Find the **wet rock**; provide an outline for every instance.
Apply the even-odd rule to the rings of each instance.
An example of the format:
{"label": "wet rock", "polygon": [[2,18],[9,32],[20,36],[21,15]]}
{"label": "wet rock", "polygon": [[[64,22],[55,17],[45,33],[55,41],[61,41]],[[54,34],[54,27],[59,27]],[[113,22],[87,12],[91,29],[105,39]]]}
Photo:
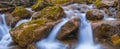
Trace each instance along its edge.
{"label": "wet rock", "polygon": [[98,8],[104,8],[105,7],[106,8],[116,6],[116,5],[118,1],[119,0],[96,0],[95,4],[97,7]]}
{"label": "wet rock", "polygon": [[34,42],[46,37],[49,33],[52,28],[57,22],[55,21],[53,22],[49,22],[49,20],[43,19],[36,19],[38,20],[33,20],[27,23],[23,24],[21,24],[21,25],[17,27],[12,29],[10,33],[12,37],[14,42],[16,43],[21,47],[25,47]]}
{"label": "wet rock", "polygon": [[[110,21],[105,21],[93,22],[92,25],[93,30],[95,39],[95,41],[101,42],[100,43],[105,46],[103,47],[106,49],[119,49],[120,47],[119,48],[120,45],[117,45],[117,46],[111,43],[114,43],[110,41],[112,40],[114,36],[112,35],[118,34],[120,29],[120,21],[118,20],[112,20]],[[115,36],[115,38],[116,38],[116,37]],[[112,38],[112,39],[111,40],[111,38]]]}
{"label": "wet rock", "polygon": [[37,0],[35,4],[32,6],[32,10],[38,11],[46,7],[47,6],[44,2],[44,0]]}
{"label": "wet rock", "polygon": [[97,9],[91,9],[93,10],[89,10],[86,14],[86,18],[89,20],[101,20],[105,17],[104,16],[103,12]]}
{"label": "wet rock", "polygon": [[[69,36],[67,37],[72,38],[72,36],[76,36],[77,30],[76,33],[74,31],[78,29],[80,24],[80,19],[78,18],[74,18],[69,21],[63,26],[58,34],[57,38],[60,39],[65,39],[63,38]],[[74,35],[69,35],[72,34]]]}
{"label": "wet rock", "polygon": [[69,44],[69,48],[73,49],[72,48],[74,47],[74,45],[78,40],[78,32],[80,23],[80,19],[78,18],[74,18],[72,19],[65,24],[61,29],[57,36],[57,39],[61,41],[66,44]]}
{"label": "wet rock", "polygon": [[31,16],[31,12],[26,9],[23,7],[16,7],[14,11],[13,10],[12,14],[14,17],[25,18],[30,18]]}
{"label": "wet rock", "polygon": [[12,13],[6,12],[8,13],[5,13],[7,25],[13,27],[15,27],[16,24],[19,20],[24,19],[29,19],[31,17],[32,13],[32,12],[29,11],[22,7],[16,7],[14,11]]}
{"label": "wet rock", "polygon": [[14,27],[15,25],[20,19],[16,17],[12,17],[14,16],[10,13],[5,13],[6,22],[8,26]]}
{"label": "wet rock", "polygon": [[64,10],[59,6],[49,6],[43,9],[37,14],[34,16],[33,15],[33,19],[45,18],[53,20],[57,20],[63,18],[65,15]]}

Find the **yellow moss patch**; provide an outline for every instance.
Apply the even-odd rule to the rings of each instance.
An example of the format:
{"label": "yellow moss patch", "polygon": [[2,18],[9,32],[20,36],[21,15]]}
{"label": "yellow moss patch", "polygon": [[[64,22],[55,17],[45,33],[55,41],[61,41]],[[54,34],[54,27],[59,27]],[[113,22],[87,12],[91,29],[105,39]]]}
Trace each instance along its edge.
{"label": "yellow moss patch", "polygon": [[44,18],[48,19],[55,20],[59,19],[63,17],[63,15],[65,15],[64,11],[63,10],[60,6],[49,6],[47,7],[40,11],[40,12],[37,16],[37,18]]}
{"label": "yellow moss patch", "polygon": [[113,35],[111,38],[112,43],[115,45],[119,44],[120,42],[120,37],[117,35]]}
{"label": "yellow moss patch", "polygon": [[101,2],[100,0],[96,0],[94,4],[98,7],[96,8],[100,8],[104,6],[106,5],[102,3]]}
{"label": "yellow moss patch", "polygon": [[37,0],[37,3],[32,6],[32,10],[34,10],[38,8],[39,8],[39,6],[43,4],[43,0]]}
{"label": "yellow moss patch", "polygon": [[14,11],[12,12],[13,16],[18,17],[26,17],[30,15],[30,12],[23,7],[16,7]]}

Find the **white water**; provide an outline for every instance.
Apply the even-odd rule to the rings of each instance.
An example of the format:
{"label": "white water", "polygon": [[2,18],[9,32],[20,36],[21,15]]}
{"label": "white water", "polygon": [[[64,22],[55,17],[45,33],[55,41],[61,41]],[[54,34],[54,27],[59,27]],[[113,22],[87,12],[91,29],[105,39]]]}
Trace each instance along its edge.
{"label": "white water", "polygon": [[10,42],[12,42],[12,39],[9,33],[10,28],[7,26],[5,18],[5,14],[0,14],[0,19],[1,17],[0,22],[0,38],[1,36],[0,45],[0,49],[8,49],[12,47],[9,47]]}
{"label": "white water", "polygon": [[64,24],[70,20],[67,18],[63,18],[65,19],[61,19],[63,20],[55,26],[50,33],[51,33],[47,38],[42,40],[42,41],[37,42],[37,47],[40,49],[66,49],[67,47],[67,45],[65,45],[56,40],[56,37],[59,31]]}
{"label": "white water", "polygon": [[100,49],[100,45],[95,45],[93,37],[93,34],[90,22],[86,20],[85,13],[80,13],[81,18],[80,16],[81,19],[80,30],[79,34],[80,32],[79,37],[79,43],[77,47],[75,48],[78,49]]}

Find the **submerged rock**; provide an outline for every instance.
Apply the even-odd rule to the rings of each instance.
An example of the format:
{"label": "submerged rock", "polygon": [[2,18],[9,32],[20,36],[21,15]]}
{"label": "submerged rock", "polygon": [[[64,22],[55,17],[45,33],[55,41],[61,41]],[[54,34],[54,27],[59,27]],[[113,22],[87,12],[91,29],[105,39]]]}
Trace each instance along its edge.
{"label": "submerged rock", "polygon": [[39,13],[34,16],[33,15],[33,19],[45,18],[53,20],[57,20],[63,18],[65,15],[64,10],[59,6],[49,6],[45,8],[40,11],[39,12]]}
{"label": "submerged rock", "polygon": [[93,10],[89,10],[86,14],[86,18],[89,20],[95,20],[93,21],[97,20],[101,20],[105,17],[104,16],[103,12],[97,9],[91,9]]}

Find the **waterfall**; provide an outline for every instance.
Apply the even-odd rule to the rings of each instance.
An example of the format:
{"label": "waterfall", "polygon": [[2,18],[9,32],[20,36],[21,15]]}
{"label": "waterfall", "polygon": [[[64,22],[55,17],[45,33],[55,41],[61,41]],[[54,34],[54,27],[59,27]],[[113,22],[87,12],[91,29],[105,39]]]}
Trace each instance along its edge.
{"label": "waterfall", "polygon": [[93,34],[90,22],[88,21],[87,20],[85,16],[87,14],[83,13],[79,13],[79,14],[81,17],[80,16],[81,21],[79,35],[79,43],[77,48],[75,49],[99,49],[100,47],[100,45],[95,45],[93,37]]}
{"label": "waterfall", "polygon": [[7,26],[5,18],[5,14],[0,14],[0,19],[1,17],[0,22],[0,35],[1,33],[0,38],[1,38],[0,43],[0,49],[9,49],[10,48],[9,45],[12,40],[12,39],[9,33],[10,27]]}
{"label": "waterfall", "polygon": [[67,45],[65,45],[56,40],[56,37],[59,31],[64,24],[70,20],[67,18],[63,18],[65,19],[61,19],[63,20],[55,26],[52,30],[50,35],[45,39],[44,39],[41,41],[37,42],[37,47],[40,49],[66,49]]}

